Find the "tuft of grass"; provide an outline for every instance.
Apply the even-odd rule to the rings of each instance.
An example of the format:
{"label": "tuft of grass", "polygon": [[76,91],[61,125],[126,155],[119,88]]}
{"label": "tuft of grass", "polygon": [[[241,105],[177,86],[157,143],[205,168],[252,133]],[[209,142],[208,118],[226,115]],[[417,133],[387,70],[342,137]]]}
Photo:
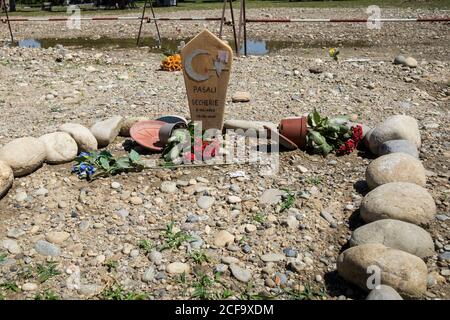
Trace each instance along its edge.
{"label": "tuft of grass", "polygon": [[6,260],[7,254],[5,253],[0,253],[0,263],[2,263]]}
{"label": "tuft of grass", "polygon": [[160,247],[159,251],[162,251],[166,249],[170,249],[177,248],[177,249],[185,242],[187,242],[195,240],[194,238],[184,231],[182,231],[174,232],[173,227],[174,229],[174,222],[170,222],[166,227],[166,230],[163,236],[165,239],[165,243]]}
{"label": "tuft of grass", "polygon": [[5,296],[1,293],[0,294],[0,301],[3,300],[5,300]]}
{"label": "tuft of grass", "polygon": [[307,183],[315,185],[320,185],[322,182],[322,177],[318,176],[319,177],[310,177],[307,179],[306,180]]}
{"label": "tuft of grass", "polygon": [[144,300],[148,299],[148,295],[144,293],[140,293],[131,291],[126,291],[120,286],[113,286],[104,290],[101,294],[102,298],[105,300]]}
{"label": "tuft of grass", "polygon": [[12,281],[8,281],[1,284],[0,283],[0,287],[7,291],[16,292],[16,293],[21,291],[16,283],[17,282]]}
{"label": "tuft of grass", "polygon": [[147,254],[151,252],[154,248],[155,247],[150,241],[143,239],[138,242],[138,247],[142,250]]}
{"label": "tuft of grass", "polygon": [[54,262],[49,262],[44,265],[39,263],[36,267],[37,280],[41,283],[45,282],[51,278],[57,276],[61,274],[61,272],[57,270],[57,264]]}
{"label": "tuft of grass", "polygon": [[265,222],[266,218],[266,216],[259,212],[253,216],[253,221],[257,222],[261,224]]}
{"label": "tuft of grass", "polygon": [[191,297],[203,300],[222,300],[231,297],[233,293],[224,283],[220,281],[221,273],[216,273],[213,279],[207,275],[202,273],[197,273],[199,274],[195,274],[196,279],[191,285],[194,289]]}
{"label": "tuft of grass", "polygon": [[34,298],[34,300],[60,300],[59,294],[58,296],[54,291],[47,289],[42,292],[43,293],[38,293]]}
{"label": "tuft of grass", "polygon": [[105,265],[109,273],[110,272],[115,271],[118,267],[118,261],[114,260],[109,260],[105,262]]}
{"label": "tuft of grass", "polygon": [[262,292],[255,292],[253,291],[254,285],[252,282],[248,282],[243,292],[241,292],[239,299],[242,300],[268,300],[273,299],[276,297]]}
{"label": "tuft of grass", "polygon": [[192,252],[189,255],[192,260],[197,264],[201,264],[204,262],[210,262],[210,258],[206,255],[206,253],[201,250],[196,251]]}
{"label": "tuft of grass", "polygon": [[283,189],[287,194],[281,204],[281,208],[280,212],[282,212],[290,208],[294,204],[295,200],[295,194],[291,192],[291,191],[287,189]]}
{"label": "tuft of grass", "polygon": [[34,276],[33,272],[33,268],[29,267],[30,266],[26,266],[19,270],[17,274],[17,275],[19,278],[27,280],[28,279],[32,279]]}
{"label": "tuft of grass", "polygon": [[291,289],[285,289],[284,292],[291,300],[321,300],[325,297],[327,297],[327,295],[325,287],[322,287],[318,289],[311,286],[311,285],[307,284],[306,286],[305,284],[305,290],[301,292],[295,291]]}

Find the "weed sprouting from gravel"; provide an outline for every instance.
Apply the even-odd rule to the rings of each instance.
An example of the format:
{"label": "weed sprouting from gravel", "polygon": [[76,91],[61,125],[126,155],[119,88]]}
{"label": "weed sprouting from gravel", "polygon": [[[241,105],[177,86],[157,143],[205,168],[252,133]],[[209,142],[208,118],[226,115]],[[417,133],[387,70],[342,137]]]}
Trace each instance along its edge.
{"label": "weed sprouting from gravel", "polygon": [[165,239],[165,243],[160,247],[160,251],[177,248],[178,249],[184,242],[188,242],[196,239],[191,236],[187,233],[188,232],[182,231],[174,232],[174,222],[169,222],[171,223],[167,224],[165,234],[164,232],[163,236]]}
{"label": "weed sprouting from gravel", "polygon": [[318,177],[320,176],[316,177],[310,177],[307,179],[306,180],[307,183],[315,185],[320,185],[322,182],[322,177]]}
{"label": "weed sprouting from gravel", "polygon": [[205,262],[210,262],[210,258],[206,255],[206,253],[201,250],[199,250],[197,251],[191,252],[189,256],[196,264],[201,264]]}
{"label": "weed sprouting from gravel", "polygon": [[[233,295],[232,291],[226,287],[224,283],[220,281],[220,273],[215,274],[214,278],[209,277],[209,276],[202,273],[196,274],[196,279],[191,286],[195,289],[191,297],[203,300],[221,300],[226,299]],[[221,288],[214,290],[214,286],[221,286]]]}
{"label": "weed sprouting from gravel", "polygon": [[38,293],[34,298],[34,300],[60,300],[60,297],[55,293],[51,290],[47,289],[42,292],[43,293]]}
{"label": "weed sprouting from gravel", "polygon": [[16,282],[12,281],[8,281],[1,284],[0,283],[0,287],[7,291],[16,292],[20,292],[20,290]]}
{"label": "weed sprouting from gravel", "polygon": [[291,192],[291,191],[287,189],[284,189],[282,190],[286,192],[286,194],[285,198],[281,204],[281,208],[280,212],[282,212],[290,208],[294,204],[295,200],[295,194]]}
{"label": "weed sprouting from gravel", "polygon": [[255,292],[253,291],[254,285],[252,282],[248,282],[244,290],[240,295],[239,299],[242,300],[265,300],[274,299],[275,297],[262,292]]}
{"label": "weed sprouting from gravel", "polygon": [[29,280],[27,279],[31,279],[34,277],[33,268],[28,266],[27,266],[18,271],[17,276],[22,279]]}
{"label": "weed sprouting from gravel", "polygon": [[102,298],[106,300],[144,300],[148,299],[148,295],[144,293],[140,293],[131,291],[126,291],[120,286],[111,286],[113,287],[106,288],[101,294]]}
{"label": "weed sprouting from gravel", "polygon": [[138,242],[138,247],[143,250],[146,254],[150,253],[154,248],[155,247],[150,241],[143,239]]}
{"label": "weed sprouting from gravel", "polygon": [[36,265],[36,270],[37,278],[40,283],[43,283],[53,277],[57,276],[61,274],[61,272],[57,270],[57,266],[55,262],[50,262],[46,264],[45,265],[41,264]]}
{"label": "weed sprouting from gravel", "polygon": [[257,222],[261,224],[265,222],[266,218],[263,214],[259,212],[260,213],[255,214],[253,217],[253,221]]}
{"label": "weed sprouting from gravel", "polygon": [[7,255],[4,253],[0,253],[0,263],[3,263],[6,259]]}
{"label": "weed sprouting from gravel", "polygon": [[105,265],[109,273],[110,272],[115,271],[118,267],[118,261],[113,260],[109,260],[107,261],[106,261]]}

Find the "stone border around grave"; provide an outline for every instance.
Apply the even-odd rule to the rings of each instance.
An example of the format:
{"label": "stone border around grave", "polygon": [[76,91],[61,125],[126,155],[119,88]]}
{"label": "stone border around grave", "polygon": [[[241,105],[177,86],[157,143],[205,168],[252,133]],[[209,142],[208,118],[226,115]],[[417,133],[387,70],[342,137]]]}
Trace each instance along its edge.
{"label": "stone border around grave", "polygon": [[[371,191],[363,198],[360,208],[360,216],[367,224],[353,230],[349,243],[351,247],[340,254],[337,260],[337,270],[339,275],[347,281],[369,292],[366,300],[399,300],[423,296],[427,289],[428,268],[422,259],[435,254],[434,243],[430,234],[418,225],[426,225],[435,217],[436,209],[433,198],[423,186],[426,182],[425,171],[421,162],[416,157],[421,142],[419,128],[415,119],[409,116],[397,115],[389,118],[368,133],[367,147],[380,157],[371,162],[366,169],[366,181]],[[369,288],[368,283],[375,283],[377,276],[380,281],[379,287]],[[391,148],[381,147],[387,143]]]}
{"label": "stone border around grave", "polygon": [[[402,222],[395,216],[389,216],[389,204],[376,220],[354,230],[350,241],[353,246],[339,255],[337,262],[337,273],[347,281],[357,285],[367,291],[366,281],[369,276],[367,269],[374,265],[381,270],[381,285],[379,289],[373,289],[368,296],[368,300],[393,299],[402,299],[399,293],[406,297],[415,297],[423,295],[427,288],[428,269],[422,258],[434,254],[433,242],[428,232],[412,223],[423,224],[431,219],[436,213],[430,204],[431,195],[423,188],[424,199],[418,199],[429,204],[423,210],[431,210],[432,217],[425,220]],[[144,119],[139,117],[132,117],[125,120],[120,116],[116,116],[97,122],[89,129],[79,124],[65,124],[59,127],[58,133],[50,133],[39,138],[27,137],[15,139],[0,148],[0,199],[5,196],[13,184],[14,179],[34,172],[45,162],[50,164],[55,163],[67,163],[73,161],[76,156],[73,151],[75,143],[78,148],[78,152],[95,150],[99,147],[106,147],[112,143],[118,135],[129,137],[129,129],[134,123]],[[372,191],[378,191],[388,184],[403,183],[400,187],[404,189],[406,185],[425,180],[425,172],[421,163],[413,156],[404,157],[405,153],[397,152],[394,145],[386,155],[386,150],[381,151],[385,160],[380,172],[386,176],[381,185],[374,187]],[[369,149],[376,151],[378,145],[394,140],[407,140],[420,147],[420,134],[416,119],[406,116],[392,116],[368,133],[367,141]],[[400,163],[401,167],[413,160],[420,163],[419,169],[415,173],[417,179],[403,174],[396,176],[397,171],[386,168],[386,163],[394,165]],[[418,203],[414,192],[410,194],[399,189],[403,203]],[[394,230],[399,224],[404,223],[408,226],[397,232]],[[377,161],[375,159],[366,170],[376,171],[370,166],[376,166]],[[361,209],[368,210],[363,208],[364,200],[371,197],[368,193],[363,199]],[[398,121],[407,121],[407,126],[398,125]],[[408,239],[409,243],[402,243],[403,238]],[[375,229],[366,231],[360,228]],[[391,227],[382,226],[389,223]],[[365,232],[370,234],[360,235]],[[371,224],[377,223],[376,227]]]}

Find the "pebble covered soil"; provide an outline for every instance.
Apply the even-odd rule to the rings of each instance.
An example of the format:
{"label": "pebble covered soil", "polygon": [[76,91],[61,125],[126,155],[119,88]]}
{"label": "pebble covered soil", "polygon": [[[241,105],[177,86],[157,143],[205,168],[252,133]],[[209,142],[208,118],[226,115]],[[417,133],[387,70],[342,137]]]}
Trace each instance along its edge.
{"label": "pebble covered soil", "polygon": [[[274,297],[278,299],[365,299],[367,293],[341,278],[336,272],[339,253],[346,249],[353,230],[364,224],[358,210],[368,189],[364,181],[366,169],[375,157],[365,149],[343,157],[331,155],[325,158],[297,150],[280,153],[279,173],[273,176],[262,176],[257,166],[245,164],[211,167],[150,170],[104,178],[89,183],[70,173],[72,163],[44,165],[32,174],[15,178],[12,188],[0,200],[0,297],[8,299],[122,299],[241,298]],[[450,189],[449,180],[450,140],[449,136],[450,34],[448,24],[405,24],[384,24],[380,30],[368,30],[365,25],[343,24],[338,25],[298,24],[251,25],[248,32],[254,38],[298,41],[298,46],[261,56],[234,58],[225,118],[278,122],[282,117],[301,116],[315,108],[323,115],[358,115],[357,121],[374,128],[391,115],[404,114],[417,119],[422,141],[419,156],[426,171],[426,188],[436,203],[437,213],[424,228],[432,236],[432,251],[423,249],[427,270],[427,289],[418,296],[422,299],[450,299]],[[61,46],[47,49],[0,47],[0,147],[23,136],[38,137],[55,131],[67,121],[88,126],[112,116],[153,118],[166,114],[189,116],[182,73],[159,71],[162,56],[146,48],[126,49],[86,49]],[[88,24],[79,31],[64,31],[64,24],[35,24],[13,24],[16,38],[99,36],[135,37],[136,23],[130,22]],[[249,15],[257,17],[365,17],[364,9],[251,9]],[[217,32],[218,23],[174,23],[163,28],[166,37],[190,37],[206,27]],[[449,15],[443,10],[386,9],[381,12],[387,16]],[[398,54],[416,58],[418,67],[412,68],[391,63]],[[230,96],[237,91],[250,92],[249,103],[233,103]],[[119,137],[107,147],[115,154],[121,154],[127,138]],[[340,47],[339,62],[334,61],[327,55],[330,46]],[[0,39],[8,40],[7,28],[1,28]],[[194,15],[214,16],[218,12],[202,11]],[[231,28],[226,26],[226,38],[230,40]],[[148,154],[145,159],[157,159],[158,155]],[[146,25],[146,36],[155,33]],[[234,176],[235,171],[243,171],[246,175]],[[167,15],[180,16],[187,13],[178,12]]]}

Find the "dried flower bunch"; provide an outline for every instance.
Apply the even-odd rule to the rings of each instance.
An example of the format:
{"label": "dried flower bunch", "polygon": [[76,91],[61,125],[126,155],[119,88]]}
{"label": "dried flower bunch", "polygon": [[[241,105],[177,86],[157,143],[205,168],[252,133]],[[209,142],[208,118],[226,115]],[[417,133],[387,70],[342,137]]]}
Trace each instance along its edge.
{"label": "dried flower bunch", "polygon": [[167,71],[181,71],[182,69],[181,57],[180,54],[175,54],[167,56],[162,60],[161,65],[162,70]]}

